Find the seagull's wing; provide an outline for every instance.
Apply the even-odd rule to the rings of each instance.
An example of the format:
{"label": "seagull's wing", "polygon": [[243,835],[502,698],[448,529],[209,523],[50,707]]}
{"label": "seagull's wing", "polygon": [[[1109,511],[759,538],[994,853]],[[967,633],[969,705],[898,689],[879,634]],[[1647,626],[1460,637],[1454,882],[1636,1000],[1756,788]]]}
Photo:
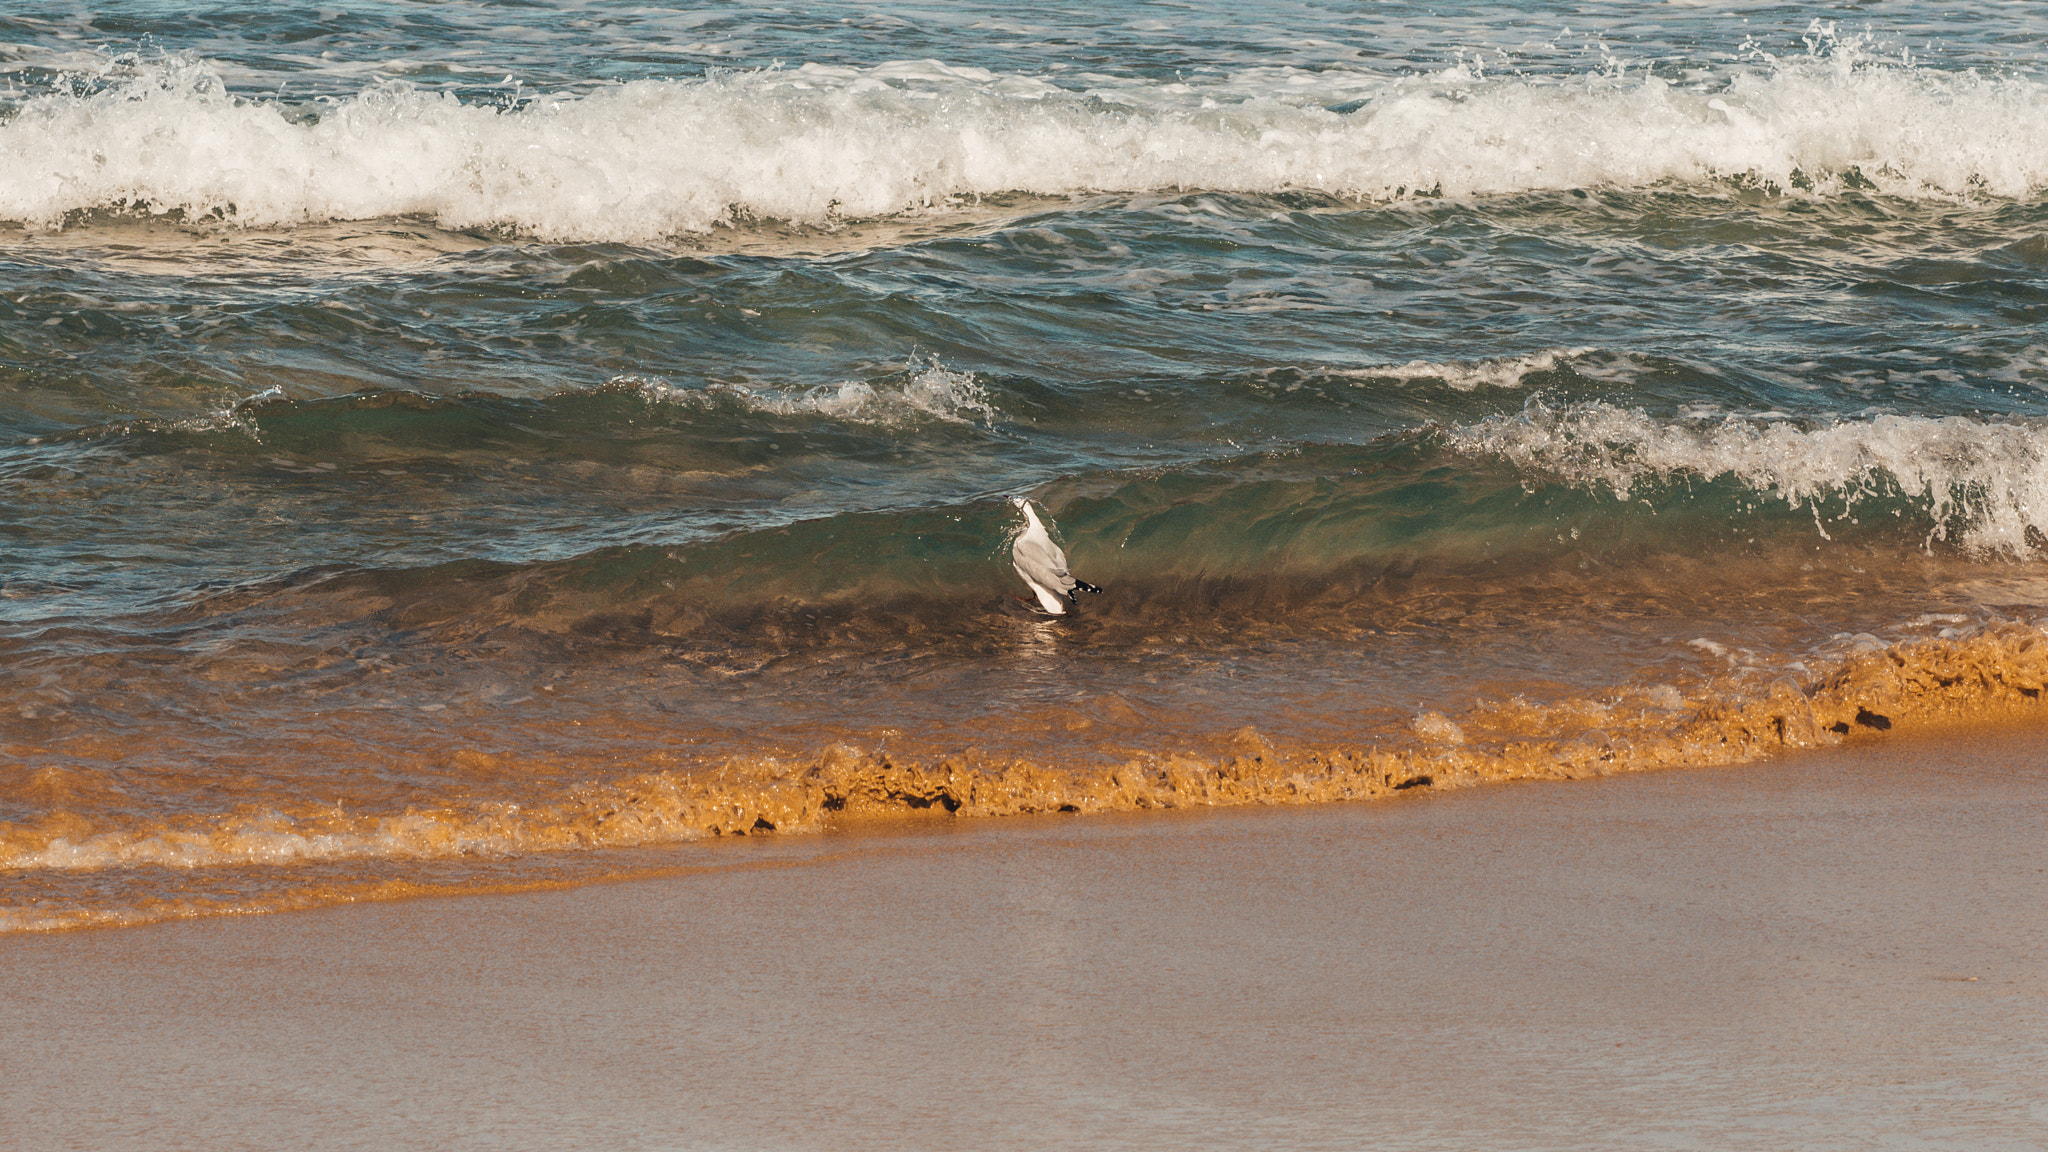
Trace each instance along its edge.
{"label": "seagull's wing", "polygon": [[1055,542],[1028,502],[1020,499],[1016,503],[1026,516],[1026,527],[1012,540],[1013,566],[1037,596],[1044,609],[1050,614],[1065,614],[1066,608],[1062,601],[1073,602],[1075,588],[1094,593],[1100,592],[1101,588],[1079,580],[1069,572],[1065,553]]}
{"label": "seagull's wing", "polygon": [[1066,555],[1042,529],[1035,527],[1018,537],[1013,546],[1013,561],[1017,569],[1028,581],[1047,587],[1059,595],[1068,595],[1077,582],[1068,570]]}

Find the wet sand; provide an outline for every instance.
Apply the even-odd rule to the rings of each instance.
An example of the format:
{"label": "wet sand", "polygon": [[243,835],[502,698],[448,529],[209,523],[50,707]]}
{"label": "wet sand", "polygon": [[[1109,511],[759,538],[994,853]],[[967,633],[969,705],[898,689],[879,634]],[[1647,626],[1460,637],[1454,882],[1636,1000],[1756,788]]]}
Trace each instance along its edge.
{"label": "wet sand", "polygon": [[1732,768],[1477,789],[1367,804],[1156,815],[907,821],[821,835],[714,842],[682,853],[703,866],[664,878],[553,892],[431,900],[0,940],[0,1147],[28,1149],[643,1149],[1078,1148],[2041,1149],[2048,1137],[2048,732],[1888,740]]}

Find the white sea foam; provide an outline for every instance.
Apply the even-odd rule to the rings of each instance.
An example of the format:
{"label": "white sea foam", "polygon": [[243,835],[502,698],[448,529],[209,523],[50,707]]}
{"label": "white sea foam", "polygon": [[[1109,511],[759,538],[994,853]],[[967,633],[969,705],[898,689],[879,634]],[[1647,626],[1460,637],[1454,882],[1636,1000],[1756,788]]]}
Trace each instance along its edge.
{"label": "white sea foam", "polygon": [[2048,89],[2036,81],[1878,61],[1840,47],[1806,59],[1766,61],[1698,83],[1600,73],[1561,78],[1485,75],[1464,64],[1429,75],[1266,69],[1201,84],[1116,80],[1083,92],[1034,79],[923,60],[860,68],[816,66],[671,81],[641,81],[499,108],[388,81],[317,110],[232,96],[209,63],[183,55],[133,63],[125,77],[92,93],[30,97],[0,124],[0,217],[50,227],[78,209],[117,208],[217,216],[252,227],[423,214],[451,228],[500,227],[545,239],[647,241],[752,217],[816,223],[893,214],[995,193],[1318,190],[1348,197],[1494,193],[1738,177],[1823,190],[1852,169],[1887,192],[1909,196],[2029,195],[2048,185]]}
{"label": "white sea foam", "polygon": [[1465,452],[1499,456],[1525,470],[1608,491],[1627,501],[1644,485],[1679,478],[1711,480],[1726,477],[1796,508],[1810,508],[1823,534],[1826,520],[1849,516],[1866,500],[1925,502],[1928,543],[1948,539],[1973,552],[2019,557],[2036,556],[2048,531],[2048,428],[2037,422],[1995,422],[1972,418],[1886,415],[1807,426],[1779,415],[1662,418],[1601,402],[1576,403],[1554,411],[1533,397],[1520,416],[1491,418],[1446,432],[1450,445]]}
{"label": "white sea foam", "polygon": [[1525,355],[1469,361],[1415,361],[1339,371],[1335,375],[1361,380],[1440,381],[1458,392],[1472,392],[1482,388],[1518,388],[1529,375],[1556,371],[1560,365],[1571,365],[1578,358],[1597,352],[1593,347],[1564,349],[1549,349]]}
{"label": "white sea foam", "polygon": [[892,427],[930,419],[955,424],[988,423],[1002,416],[990,400],[986,389],[972,374],[953,371],[933,362],[878,382],[850,381],[804,389],[779,390],[734,383],[717,384],[707,389],[682,389],[662,381],[623,376],[610,382],[611,389],[632,389],[651,402],[700,407],[732,402],[750,411],[786,416],[817,416],[855,423]]}

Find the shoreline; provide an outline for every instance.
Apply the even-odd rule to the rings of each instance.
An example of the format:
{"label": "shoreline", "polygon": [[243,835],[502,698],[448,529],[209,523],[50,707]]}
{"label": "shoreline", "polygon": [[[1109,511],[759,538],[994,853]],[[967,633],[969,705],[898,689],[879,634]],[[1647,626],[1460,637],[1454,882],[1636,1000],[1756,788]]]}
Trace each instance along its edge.
{"label": "shoreline", "polygon": [[[645,765],[630,774],[562,788],[552,799],[410,807],[400,814],[280,813],[251,806],[198,823],[98,830],[59,810],[40,826],[18,825],[0,849],[18,884],[0,907],[0,939],[22,934],[98,930],[221,916],[264,915],[385,900],[538,891],[698,871],[707,845],[766,832],[800,840],[923,813],[975,817],[1210,811],[1371,801],[1521,781],[1571,780],[1752,763],[1803,750],[1858,746],[1863,739],[1972,738],[1978,733],[2045,724],[2040,695],[2048,685],[2048,643],[2039,627],[2006,622],[1954,635],[1859,647],[1798,682],[1726,682],[1694,709],[1679,695],[1635,688],[1533,704],[1519,697],[1479,700],[1455,717],[1424,711],[1402,729],[1341,742],[1273,737],[1246,727],[1200,750],[1135,756],[1126,763],[1066,770],[982,752],[919,758],[835,742],[804,760],[738,759],[704,771]],[[43,789],[112,787],[111,776],[73,778],[60,771]],[[148,896],[109,897],[100,887],[137,883],[149,885]],[[491,767],[494,758],[463,747],[451,758]]]}
{"label": "shoreline", "polygon": [[901,818],[808,836],[729,839],[691,873],[518,894],[472,895],[0,939],[0,1027],[21,1040],[0,1063],[0,1136],[24,1146],[630,1148],[1456,1147],[2033,1148],[2048,1117],[2036,1084],[2048,1030],[2048,917],[2042,916],[2047,727],[1899,735],[1734,767],[1480,788],[1375,803],[970,821]]}

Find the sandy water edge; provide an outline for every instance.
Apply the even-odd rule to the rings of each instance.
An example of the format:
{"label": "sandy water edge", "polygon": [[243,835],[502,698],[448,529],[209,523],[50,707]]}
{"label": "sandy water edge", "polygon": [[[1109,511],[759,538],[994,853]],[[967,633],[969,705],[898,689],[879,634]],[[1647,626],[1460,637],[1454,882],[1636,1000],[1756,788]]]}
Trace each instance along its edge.
{"label": "sandy water edge", "polygon": [[[1741,670],[1702,686],[1696,700],[1661,685],[1533,703],[1516,694],[1477,701],[1455,719],[1428,711],[1393,730],[1290,740],[1243,727],[1200,752],[1140,753],[1124,763],[1065,769],[980,751],[938,758],[830,742],[810,757],[733,759],[712,770],[676,771],[671,756],[528,803],[478,798],[371,816],[320,805],[295,817],[257,803],[182,821],[99,828],[70,804],[126,795],[117,765],[27,768],[14,774],[38,820],[0,826],[0,867],[10,879],[0,898],[0,933],[112,926],[465,892],[510,891],[692,870],[724,857],[696,852],[690,842],[763,832],[810,833],[867,817],[946,813],[974,817],[1332,803],[1522,780],[1557,780],[1750,762],[1794,749],[1827,747],[1877,732],[1911,733],[2037,723],[2048,676],[2048,644],[2038,626],[1999,622],[1885,646],[1868,636],[1800,681]],[[455,763],[501,777],[518,767],[470,747],[452,752]]]}
{"label": "sandy water edge", "polygon": [[0,1146],[85,1148],[1018,1148],[1079,1147],[2040,1148],[2048,1122],[2038,1071],[2047,1055],[2048,730],[2027,729],[1862,741],[1743,767],[1489,788],[1374,803],[1182,813],[869,822],[849,831],[720,843],[712,866],[683,876],[531,894],[436,899],[1,940]]}

